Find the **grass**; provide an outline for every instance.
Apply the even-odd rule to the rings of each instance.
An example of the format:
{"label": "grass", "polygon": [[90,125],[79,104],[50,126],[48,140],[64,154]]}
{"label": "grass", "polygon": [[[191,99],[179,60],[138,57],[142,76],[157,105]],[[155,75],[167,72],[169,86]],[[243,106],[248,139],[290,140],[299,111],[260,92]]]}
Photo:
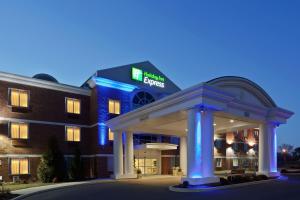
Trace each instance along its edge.
{"label": "grass", "polygon": [[33,183],[5,183],[4,185],[4,189],[7,189],[11,191],[22,189],[30,188],[33,187],[37,187],[39,186],[50,185],[54,183],[47,183],[35,182]]}

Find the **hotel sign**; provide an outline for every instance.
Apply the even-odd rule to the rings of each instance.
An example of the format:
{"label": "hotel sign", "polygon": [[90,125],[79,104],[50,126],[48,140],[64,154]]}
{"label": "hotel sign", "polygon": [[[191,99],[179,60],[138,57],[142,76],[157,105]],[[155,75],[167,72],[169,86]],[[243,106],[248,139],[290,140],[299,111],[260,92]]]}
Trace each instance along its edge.
{"label": "hotel sign", "polygon": [[165,86],[165,77],[152,73],[133,67],[131,69],[131,76],[132,80],[138,81],[151,86],[155,86],[157,87],[164,88]]}

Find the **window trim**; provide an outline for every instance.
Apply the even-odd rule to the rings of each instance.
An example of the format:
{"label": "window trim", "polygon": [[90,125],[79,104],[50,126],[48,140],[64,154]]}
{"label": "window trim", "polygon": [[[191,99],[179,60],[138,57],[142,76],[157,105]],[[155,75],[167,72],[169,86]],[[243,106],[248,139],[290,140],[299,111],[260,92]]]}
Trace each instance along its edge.
{"label": "window trim", "polygon": [[[13,157],[9,158],[9,166],[8,164],[9,170],[9,175],[14,176],[22,176],[31,175],[30,167],[31,169],[30,161],[29,157]],[[28,162],[28,173],[26,174],[19,174],[21,173],[17,174],[12,174],[11,165],[11,161],[14,159],[19,159],[17,160],[26,159]],[[19,172],[20,170],[20,163],[19,165]]]}
{"label": "window trim", "polygon": [[[109,114],[120,115],[121,113],[121,101],[118,99],[116,99],[108,98],[107,104],[108,108],[108,112]],[[115,102],[118,102],[119,104],[119,113],[118,114],[115,112],[111,113],[110,111],[109,113],[109,105],[110,101],[113,101],[114,103],[114,112],[115,110]]]}
{"label": "window trim", "polygon": [[[69,125],[65,126],[65,141],[67,142],[74,143],[72,142],[77,143],[78,143],[82,141],[81,132],[81,127],[77,126],[67,126]],[[79,141],[75,141],[74,138],[74,130],[73,133],[73,140],[71,141],[68,140],[67,129],[70,128],[74,128],[72,129],[77,128],[79,129]]]}
{"label": "window trim", "polygon": [[[65,113],[72,115],[81,115],[82,111],[82,103],[81,99],[77,98],[67,97],[65,97]],[[71,112],[73,113],[69,112],[68,113],[67,106],[68,99],[71,100],[75,101],[73,100],[79,101],[80,106],[79,113],[77,113]],[[74,104],[73,106],[73,111],[74,109]]]}
{"label": "window trim", "polygon": [[[8,124],[8,137],[13,140],[22,140],[26,141],[24,140],[29,140],[30,138],[30,133],[29,135],[30,131],[30,124],[26,122],[14,122],[10,121]],[[14,124],[12,123],[19,124],[27,124],[27,137],[26,139],[22,138],[12,138],[11,133],[11,124]]]}
{"label": "window trim", "polygon": [[[11,88],[8,88],[8,106],[15,108],[29,109],[30,107],[30,98],[31,100],[30,90],[23,89],[13,88],[9,87]],[[27,101],[27,107],[17,106],[11,104],[11,91],[13,90],[17,91],[21,91],[25,92],[24,91],[26,92],[28,96]]]}

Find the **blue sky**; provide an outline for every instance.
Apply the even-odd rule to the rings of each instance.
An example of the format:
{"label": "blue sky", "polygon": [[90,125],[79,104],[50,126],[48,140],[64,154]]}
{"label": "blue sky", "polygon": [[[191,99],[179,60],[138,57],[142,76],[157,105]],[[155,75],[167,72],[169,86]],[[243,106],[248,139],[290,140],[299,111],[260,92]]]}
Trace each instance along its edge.
{"label": "blue sky", "polygon": [[220,1],[182,0],[122,0],[94,1],[58,0],[44,1],[0,0],[0,70],[8,72],[30,76],[42,72],[51,74],[61,82],[79,86],[93,73],[99,69],[148,60],[158,67],[170,78],[182,88],[220,76],[233,75],[246,77],[262,86],[272,97],[278,105],[289,109],[297,113],[290,120],[288,125],[283,125],[278,129],[279,143],[287,143],[300,146],[299,116],[300,110],[299,104],[300,100],[300,1],[294,0],[285,1],[269,0]]}

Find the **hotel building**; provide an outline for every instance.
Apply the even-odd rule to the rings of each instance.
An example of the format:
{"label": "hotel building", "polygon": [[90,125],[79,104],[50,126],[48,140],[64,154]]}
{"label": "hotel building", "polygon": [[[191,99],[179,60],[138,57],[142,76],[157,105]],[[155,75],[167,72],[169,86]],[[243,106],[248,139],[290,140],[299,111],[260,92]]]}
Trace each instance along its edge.
{"label": "hotel building", "polygon": [[83,176],[88,179],[109,177],[120,178],[134,178],[138,169],[144,175],[169,174],[178,174],[183,175],[182,181],[187,181],[191,184],[198,184],[218,181],[217,173],[229,173],[233,170],[240,170],[261,173],[271,176],[277,176],[276,149],[276,128],[294,114],[290,111],[278,107],[268,94],[258,85],[247,79],[239,77],[222,77],[211,80],[186,89],[182,90],[157,68],[148,61],[99,70],[79,87],[62,84],[50,75],[40,74],[30,77],[0,72],[0,176],[5,181],[12,181],[20,179],[31,180],[37,180],[37,168],[43,153],[47,151],[49,139],[56,137],[67,164],[74,156],[75,150],[80,149],[83,166]]}

